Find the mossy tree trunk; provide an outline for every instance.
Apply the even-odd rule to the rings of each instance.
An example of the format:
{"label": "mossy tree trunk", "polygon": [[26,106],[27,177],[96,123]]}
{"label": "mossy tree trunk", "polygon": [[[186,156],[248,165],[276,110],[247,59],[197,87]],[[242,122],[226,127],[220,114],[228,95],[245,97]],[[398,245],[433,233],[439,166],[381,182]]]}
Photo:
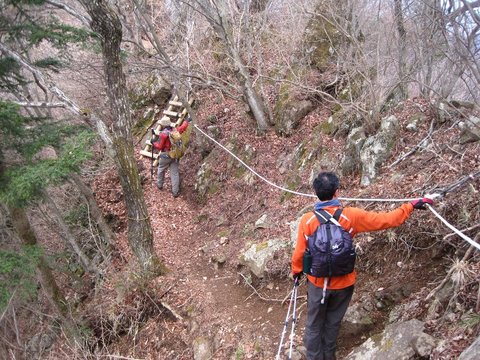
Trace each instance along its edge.
{"label": "mossy tree trunk", "polygon": [[126,204],[128,220],[128,239],[130,247],[136,256],[143,270],[151,274],[163,274],[166,269],[155,254],[153,246],[153,234],[147,208],[145,203],[136,161],[134,155],[133,138],[131,132],[132,123],[124,73],[120,57],[120,46],[122,38],[122,28],[121,23],[117,15],[105,0],[80,0],[91,17],[91,28],[99,35],[102,49],[107,87],[106,91],[109,98],[113,121],[112,147],[115,152],[115,159]]}
{"label": "mossy tree trunk", "polygon": [[406,56],[406,48],[407,50],[406,41],[406,30],[404,24],[404,18],[403,13],[402,4],[401,0],[394,0],[394,10],[396,27],[398,35],[398,82],[398,96],[400,101],[405,100],[408,96],[408,83],[406,77],[407,73]]}
{"label": "mossy tree trunk", "polygon": [[[65,298],[63,294],[58,286],[54,276],[43,255],[38,258],[37,271],[41,285],[47,298],[53,307],[61,317],[63,322],[67,329],[67,333],[77,339],[77,334],[75,322],[71,317]],[[37,246],[38,244],[36,235],[30,223],[24,208],[8,206],[8,209],[11,220],[16,233],[24,245],[31,246]]]}

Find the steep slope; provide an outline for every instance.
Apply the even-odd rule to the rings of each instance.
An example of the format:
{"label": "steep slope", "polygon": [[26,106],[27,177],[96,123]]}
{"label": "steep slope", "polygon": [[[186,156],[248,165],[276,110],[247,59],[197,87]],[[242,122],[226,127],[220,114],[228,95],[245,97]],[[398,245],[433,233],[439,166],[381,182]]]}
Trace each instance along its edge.
{"label": "steep slope", "polygon": [[[192,342],[204,338],[211,345],[214,359],[237,358],[270,359],[276,352],[286,312],[285,299],[292,283],[288,280],[290,249],[280,255],[274,268],[264,280],[254,282],[255,290],[238,272],[238,256],[246,244],[259,243],[272,238],[290,238],[290,226],[303,208],[314,203],[314,198],[286,195],[246,171],[223,150],[216,147],[203,159],[196,145],[181,162],[182,194],[177,200],[171,197],[168,176],[164,190],[159,191],[150,177],[149,161],[142,159],[145,194],[155,232],[155,245],[157,252],[171,270],[170,275],[158,279],[153,288],[162,298],[182,320],[151,318],[139,333],[137,346],[133,348],[117,344],[123,355],[150,358],[193,359]],[[359,302],[373,302],[371,313],[375,325],[360,336],[350,337],[346,334],[340,338],[340,354],[344,355],[369,335],[383,328],[390,309],[396,304],[405,304],[420,299],[422,305],[409,313],[401,314],[404,319],[414,318],[425,319],[430,303],[424,298],[444,277],[454,258],[462,257],[467,248],[462,240],[450,234],[430,212],[416,212],[404,226],[397,229],[358,237],[357,241],[361,249],[358,269],[360,274],[352,304]],[[414,99],[392,111],[400,121],[401,133],[378,179],[369,187],[359,187],[359,174],[342,178],[342,196],[369,198],[412,198],[442,188],[479,169],[479,142],[463,144],[458,143],[459,131],[455,125],[458,116],[442,124],[437,121],[428,146],[417,151],[392,167],[387,167],[427,136],[434,115],[426,102]],[[271,131],[264,137],[257,137],[252,122],[235,102],[227,100],[220,102],[206,92],[200,98],[198,109],[199,126],[204,129],[214,116],[221,133],[219,140],[222,144],[232,143],[239,156],[248,159],[248,164],[264,177],[276,184],[310,194],[310,175],[319,169],[337,170],[346,140],[323,135],[320,139],[313,129],[327,120],[328,111],[317,109],[305,118],[291,138],[279,138]],[[456,309],[439,309],[439,315],[426,322],[430,333],[447,342],[441,358],[452,358],[470,343],[479,330],[478,326],[460,328],[456,320],[475,306],[478,271],[457,287]],[[478,178],[454,190],[434,205],[453,225],[463,229],[479,223]],[[301,142],[318,147],[315,159],[299,169],[292,166],[283,173],[280,160],[295,152]],[[198,171],[203,162],[209,162],[211,188],[201,203],[195,189]],[[295,344],[301,345],[305,310],[305,286],[300,288],[299,321]],[[95,184],[98,197],[107,189],[118,188],[118,182],[106,173]],[[392,209],[397,204],[371,202],[350,204],[378,211]],[[416,134],[405,129],[413,113],[419,113],[423,115]],[[266,213],[272,227],[266,229],[255,229],[254,222]],[[122,219],[124,215],[121,202],[103,205]],[[124,236],[120,236],[119,248],[127,260],[130,256]],[[478,270],[478,254],[475,253],[467,266],[472,271]],[[197,132],[194,138],[198,145],[201,135]],[[466,233],[473,237],[478,229]],[[381,296],[377,290],[387,289]],[[442,315],[453,314],[446,320]]]}

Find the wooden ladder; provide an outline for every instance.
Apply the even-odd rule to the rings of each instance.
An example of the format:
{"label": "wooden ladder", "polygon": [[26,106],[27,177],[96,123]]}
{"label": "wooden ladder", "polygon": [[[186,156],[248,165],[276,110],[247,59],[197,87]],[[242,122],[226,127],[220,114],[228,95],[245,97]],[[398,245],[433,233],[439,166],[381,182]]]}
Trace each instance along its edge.
{"label": "wooden ladder", "polygon": [[[182,102],[180,102],[177,95],[176,95],[169,101],[168,105],[169,105],[167,109],[163,111],[163,116],[160,120],[166,119],[170,120],[170,122],[175,124],[175,127],[182,124],[188,112],[187,108],[183,106]],[[153,154],[154,161],[153,166],[157,166],[159,153],[152,153],[152,145],[150,139],[145,140],[145,146],[143,150],[140,151],[140,154],[151,159]],[[156,135],[160,134],[162,128],[158,120],[154,125],[154,130]],[[188,102],[190,106],[193,104],[194,100],[190,99]],[[173,122],[172,118],[177,119]]]}

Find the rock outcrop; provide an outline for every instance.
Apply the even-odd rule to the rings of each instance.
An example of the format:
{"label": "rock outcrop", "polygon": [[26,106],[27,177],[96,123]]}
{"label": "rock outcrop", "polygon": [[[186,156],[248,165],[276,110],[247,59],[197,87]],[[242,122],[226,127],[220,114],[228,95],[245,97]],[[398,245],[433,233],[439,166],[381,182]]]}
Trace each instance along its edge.
{"label": "rock outcrop", "polygon": [[382,120],[380,129],[376,135],[367,138],[360,153],[361,164],[362,168],[361,185],[366,186],[370,184],[378,176],[379,170],[389,156],[393,147],[395,141],[398,135],[399,127],[398,120],[394,115],[382,119]]}
{"label": "rock outcrop", "polygon": [[239,260],[240,264],[241,264],[248,268],[250,272],[258,278],[263,278],[267,270],[267,264],[273,257],[275,252],[288,246],[288,242],[282,239],[273,239],[257,244],[253,244],[245,251],[240,255]]}
{"label": "rock outcrop", "polygon": [[348,360],[382,360],[386,359],[393,360],[404,360],[413,359],[419,356],[428,356],[435,346],[435,340],[431,337],[423,332],[424,327],[424,323],[418,320],[414,319],[401,323],[388,325],[382,333],[372,336],[365,342],[350,353],[345,359]]}

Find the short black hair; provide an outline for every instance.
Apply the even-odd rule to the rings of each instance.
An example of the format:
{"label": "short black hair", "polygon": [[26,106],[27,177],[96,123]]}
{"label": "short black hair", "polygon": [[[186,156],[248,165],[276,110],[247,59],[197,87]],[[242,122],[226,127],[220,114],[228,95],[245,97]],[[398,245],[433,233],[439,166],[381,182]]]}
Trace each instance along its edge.
{"label": "short black hair", "polygon": [[340,184],[339,179],[335,173],[331,172],[320,172],[317,176],[313,182],[313,187],[318,198],[321,201],[331,200],[333,197]]}

